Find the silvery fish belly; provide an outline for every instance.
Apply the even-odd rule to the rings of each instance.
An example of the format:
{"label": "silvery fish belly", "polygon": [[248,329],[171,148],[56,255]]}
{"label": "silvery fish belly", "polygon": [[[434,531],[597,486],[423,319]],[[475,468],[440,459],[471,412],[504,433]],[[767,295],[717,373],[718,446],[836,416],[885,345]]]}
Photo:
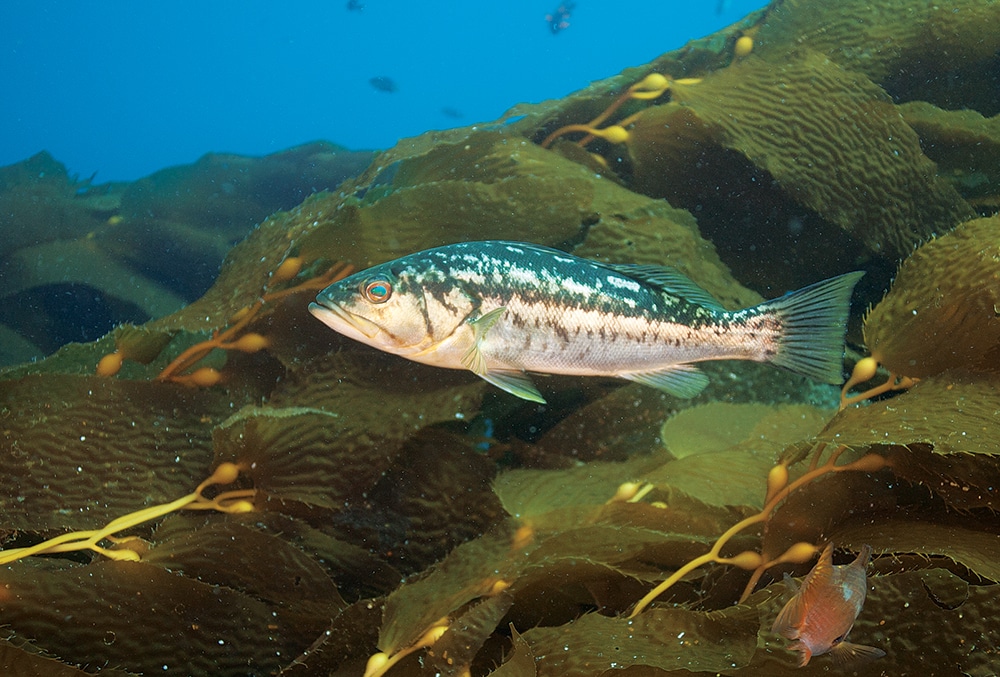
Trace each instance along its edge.
{"label": "silvery fish belly", "polygon": [[469,370],[506,391],[527,400],[545,402],[526,373],[615,376],[643,383],[681,397],[694,397],[709,381],[693,363],[708,360],[733,359],[767,362],[824,382],[840,382],[844,334],[852,289],[863,273],[851,273],[821,282],[751,308],[728,312],[710,295],[674,269],[656,266],[603,264],[544,247],[519,242],[485,241],[460,243],[423,251],[362,271],[326,287],[309,307],[312,314],[337,332],[384,351],[433,366]]}

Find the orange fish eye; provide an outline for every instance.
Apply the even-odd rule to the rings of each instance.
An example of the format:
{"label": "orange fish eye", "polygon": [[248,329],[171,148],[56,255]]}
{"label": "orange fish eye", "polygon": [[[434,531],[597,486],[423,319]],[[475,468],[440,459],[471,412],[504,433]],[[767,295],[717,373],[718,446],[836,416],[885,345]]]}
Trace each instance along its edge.
{"label": "orange fish eye", "polygon": [[375,278],[365,282],[362,287],[362,294],[369,302],[378,304],[383,303],[389,299],[392,293],[392,286],[390,282],[381,278]]}

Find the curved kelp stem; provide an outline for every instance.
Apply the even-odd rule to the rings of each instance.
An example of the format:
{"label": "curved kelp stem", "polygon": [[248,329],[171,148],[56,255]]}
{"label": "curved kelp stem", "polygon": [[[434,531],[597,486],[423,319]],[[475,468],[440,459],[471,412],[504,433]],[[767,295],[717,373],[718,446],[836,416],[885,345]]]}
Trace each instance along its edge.
{"label": "curved kelp stem", "polygon": [[[215,349],[254,353],[269,347],[270,341],[267,337],[253,332],[243,333],[252,322],[257,319],[268,304],[272,304],[290,295],[308,291],[319,291],[353,272],[353,267],[344,263],[336,263],[324,273],[287,288],[276,291],[268,291],[273,287],[294,279],[302,269],[303,261],[300,257],[289,257],[284,260],[271,275],[264,292],[258,300],[234,313],[225,329],[215,331],[210,338],[190,346],[174,359],[157,375],[156,380],[173,382],[200,387],[209,387],[222,381],[222,374],[214,367],[203,367],[188,371]],[[124,360],[131,356],[119,345],[115,351],[105,356],[99,361],[96,371],[99,376],[113,376],[119,371]]]}
{"label": "curved kelp stem", "polygon": [[[577,142],[583,148],[596,137],[604,138],[612,143],[624,143],[628,138],[628,133],[625,128],[626,121],[602,129],[598,127],[605,122],[623,105],[630,100],[655,100],[667,92],[672,83],[683,84],[694,84],[701,81],[697,78],[689,78],[673,80],[659,73],[651,73],[640,81],[632,85],[598,116],[586,124],[572,124],[561,127],[550,134],[540,143],[541,147],[547,148],[558,138],[571,132],[583,132],[587,135]],[[633,118],[627,118],[628,122]]]}
{"label": "curved kelp stem", "polygon": [[203,491],[210,486],[232,484],[239,477],[239,467],[232,463],[226,462],[220,464],[212,474],[191,493],[174,501],[145,508],[114,519],[100,529],[70,532],[31,546],[0,551],[0,565],[8,564],[30,556],[78,551],[88,549],[115,560],[140,561],[139,553],[128,548],[110,549],[97,545],[102,541],[109,541],[116,544],[125,542],[133,538],[117,538],[112,535],[122,531],[182,509],[213,510],[226,513],[242,513],[254,511],[250,500],[256,493],[255,489],[237,490],[222,493],[211,499],[203,497]]}

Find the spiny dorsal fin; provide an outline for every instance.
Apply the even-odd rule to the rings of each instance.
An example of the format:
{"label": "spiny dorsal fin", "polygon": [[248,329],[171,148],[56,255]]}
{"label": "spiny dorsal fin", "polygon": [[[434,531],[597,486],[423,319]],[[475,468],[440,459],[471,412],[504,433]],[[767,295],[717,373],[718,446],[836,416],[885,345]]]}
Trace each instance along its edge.
{"label": "spiny dorsal fin", "polygon": [[665,266],[634,264],[604,264],[609,268],[621,274],[675,296],[681,297],[708,309],[720,311],[724,310],[720,303],[708,292],[696,284],[677,269]]}

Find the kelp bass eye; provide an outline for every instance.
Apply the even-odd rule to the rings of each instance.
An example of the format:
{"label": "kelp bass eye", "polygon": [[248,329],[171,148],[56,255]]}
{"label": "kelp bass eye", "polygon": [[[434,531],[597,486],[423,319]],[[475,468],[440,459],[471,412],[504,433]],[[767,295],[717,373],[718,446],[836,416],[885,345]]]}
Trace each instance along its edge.
{"label": "kelp bass eye", "polygon": [[362,293],[366,300],[376,304],[383,303],[391,297],[392,291],[392,286],[390,282],[381,278],[377,278],[366,281],[363,285]]}

